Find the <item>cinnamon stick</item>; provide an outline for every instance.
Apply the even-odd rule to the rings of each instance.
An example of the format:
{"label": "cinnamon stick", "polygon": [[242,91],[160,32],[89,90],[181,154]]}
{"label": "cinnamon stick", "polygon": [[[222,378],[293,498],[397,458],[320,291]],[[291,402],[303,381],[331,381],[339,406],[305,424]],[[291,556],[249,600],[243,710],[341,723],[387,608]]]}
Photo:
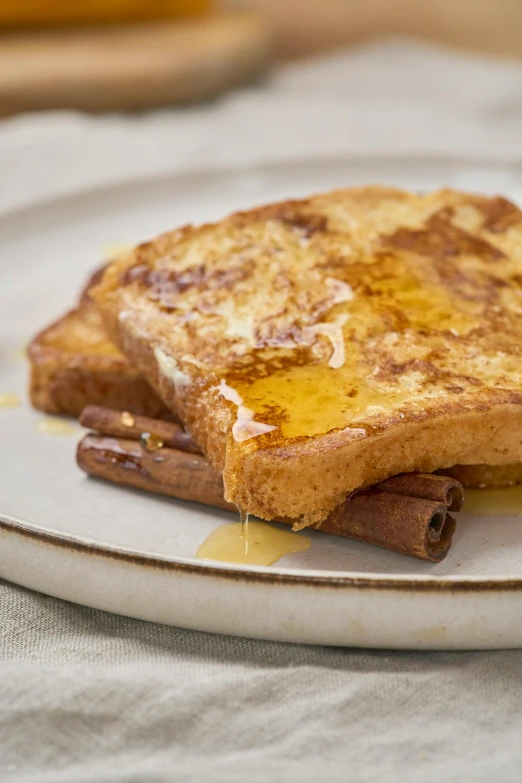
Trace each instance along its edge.
{"label": "cinnamon stick", "polygon": [[457,480],[449,476],[415,473],[409,473],[391,477],[378,484],[375,488],[398,494],[436,501],[445,505],[449,511],[459,512],[462,508],[463,502],[463,487]]}
{"label": "cinnamon stick", "polygon": [[[143,416],[139,416],[99,406],[91,405],[85,408],[80,417],[80,424],[108,436],[119,438],[140,440],[146,433],[155,436],[165,446],[201,455],[201,451],[188,432],[178,424]],[[401,495],[428,499],[444,503],[449,511],[460,511],[463,503],[463,492],[462,485],[452,477],[430,474],[410,473],[392,477],[378,484],[377,488]]]}
{"label": "cinnamon stick", "polygon": [[332,534],[340,535],[434,562],[440,562],[448,553],[456,526],[456,520],[447,513],[448,509],[444,503],[428,499],[376,490],[378,491],[356,493],[335,509],[326,520],[318,524],[316,528]]}
{"label": "cinnamon stick", "polygon": [[141,437],[148,434],[153,436],[164,445],[176,449],[201,455],[201,451],[188,432],[176,423],[132,414],[126,411],[123,412],[95,405],[89,405],[82,411],[79,421],[83,427],[95,430],[105,435],[119,438],[140,440]]}
{"label": "cinnamon stick", "polygon": [[237,512],[237,507],[225,501],[222,478],[202,456],[168,448],[158,448],[153,451],[147,451],[138,441],[88,434],[80,441],[77,451],[77,463],[87,473],[113,482],[176,498],[200,503]]}
{"label": "cinnamon stick", "polygon": [[[325,532],[352,538],[437,563],[444,558],[449,550],[456,523],[447,512],[449,507],[459,511],[462,503],[462,487],[454,480],[427,474],[406,474],[385,481],[373,488],[356,493],[348,498],[325,520],[315,527]],[[222,478],[210,466],[202,456],[154,444],[154,451],[150,451],[137,440],[110,437],[106,435],[120,432],[119,413],[89,406],[88,416],[84,411],[81,421],[100,431],[104,428],[111,431],[102,435],[88,435],[79,443],[77,458],[79,466],[88,473],[114,482],[173,497],[199,502],[233,511],[236,507],[224,500]],[[135,417],[134,425],[124,425],[126,434],[130,431],[137,439],[140,422],[146,417]],[[154,432],[159,432],[158,426],[165,423],[147,419],[147,427]],[[295,520],[279,520],[291,524]],[[171,429],[179,426],[168,424]]]}

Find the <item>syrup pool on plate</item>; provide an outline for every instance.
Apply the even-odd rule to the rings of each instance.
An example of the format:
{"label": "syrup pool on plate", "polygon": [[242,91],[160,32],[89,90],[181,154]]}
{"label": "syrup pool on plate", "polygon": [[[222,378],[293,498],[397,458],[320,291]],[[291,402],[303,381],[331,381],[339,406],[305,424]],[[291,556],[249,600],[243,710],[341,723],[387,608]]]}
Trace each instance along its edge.
{"label": "syrup pool on plate", "polygon": [[0,408],[11,408],[20,407],[21,403],[19,396],[13,393],[7,393],[3,392],[5,393],[0,393]]}
{"label": "syrup pool on plate", "polygon": [[463,511],[466,513],[489,516],[513,516],[522,515],[522,485],[518,485],[500,489],[465,489]]}
{"label": "syrup pool on plate", "polygon": [[35,427],[38,432],[42,434],[56,436],[60,436],[75,435],[78,431],[77,427],[73,424],[60,418],[50,417],[46,417],[41,419],[36,423]]}
{"label": "syrup pool on plate", "polygon": [[226,562],[256,565],[271,565],[285,555],[306,550],[310,547],[310,539],[302,535],[289,531],[282,530],[265,522],[254,520],[254,521],[231,523],[218,528],[202,543],[197,552],[197,558],[216,560]]}

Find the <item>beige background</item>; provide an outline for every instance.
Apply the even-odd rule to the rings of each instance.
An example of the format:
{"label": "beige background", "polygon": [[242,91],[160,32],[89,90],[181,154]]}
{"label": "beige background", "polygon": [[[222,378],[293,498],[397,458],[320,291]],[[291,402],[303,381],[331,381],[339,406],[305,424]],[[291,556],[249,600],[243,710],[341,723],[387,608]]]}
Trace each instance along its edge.
{"label": "beige background", "polygon": [[385,34],[407,34],[441,41],[468,49],[507,56],[522,57],[522,2],[518,0],[400,0],[228,0],[228,4],[255,6],[270,19],[275,32],[277,52],[285,56],[295,56],[367,37]]}

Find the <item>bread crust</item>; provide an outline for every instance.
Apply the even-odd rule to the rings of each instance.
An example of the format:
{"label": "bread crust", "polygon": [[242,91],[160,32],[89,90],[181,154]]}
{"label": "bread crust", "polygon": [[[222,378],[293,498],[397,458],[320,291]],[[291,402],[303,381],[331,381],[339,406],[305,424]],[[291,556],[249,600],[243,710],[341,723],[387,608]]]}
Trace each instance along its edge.
{"label": "bread crust", "polygon": [[87,404],[98,404],[143,415],[158,416],[164,415],[167,409],[140,373],[132,367],[109,339],[100,316],[94,303],[84,294],[79,305],[37,334],[28,347],[28,356],[30,364],[30,399],[34,407],[47,413],[68,415],[78,417]]}

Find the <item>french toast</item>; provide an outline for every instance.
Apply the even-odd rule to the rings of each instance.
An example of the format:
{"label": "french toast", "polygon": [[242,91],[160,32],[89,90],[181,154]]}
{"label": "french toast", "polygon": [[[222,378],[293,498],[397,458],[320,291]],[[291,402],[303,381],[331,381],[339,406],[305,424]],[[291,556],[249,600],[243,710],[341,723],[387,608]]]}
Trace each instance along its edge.
{"label": "french toast", "polygon": [[101,404],[108,407],[123,408],[137,414],[160,416],[166,413],[166,408],[141,375],[126,360],[109,338],[96,305],[87,293],[89,288],[102,274],[98,270],[89,280],[76,307],[55,322],[38,333],[27,348],[30,362],[30,399],[35,408],[50,413],[78,416],[87,404]]}
{"label": "french toast", "polygon": [[351,492],[404,471],[430,472],[459,463],[501,465],[522,462],[522,359],[521,354],[522,212],[509,201],[444,190],[422,196],[391,188],[369,187],[341,190],[237,213],[215,224],[178,229],[137,247],[111,264],[93,293],[112,338],[186,425],[215,468],[223,473],[227,501],[262,518],[293,518],[297,525],[320,523]]}

